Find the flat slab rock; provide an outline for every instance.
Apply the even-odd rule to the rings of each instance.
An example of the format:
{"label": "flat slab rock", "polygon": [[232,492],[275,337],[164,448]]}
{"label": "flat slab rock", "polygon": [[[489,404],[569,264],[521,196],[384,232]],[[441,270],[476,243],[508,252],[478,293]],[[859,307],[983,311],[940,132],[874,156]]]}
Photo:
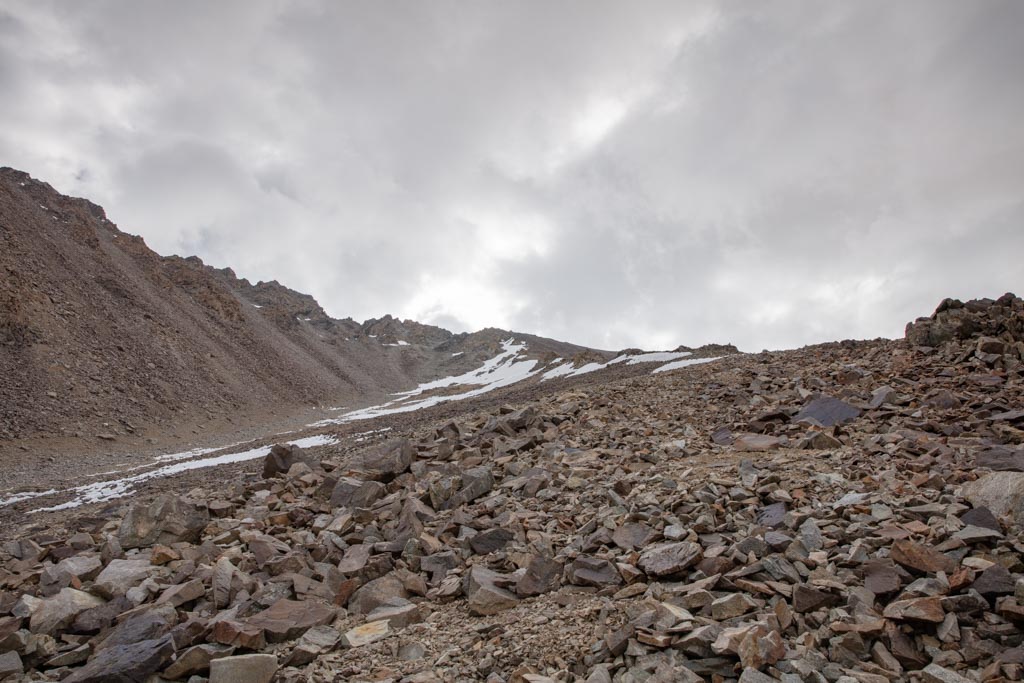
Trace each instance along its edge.
{"label": "flat slab rock", "polygon": [[312,601],[296,601],[288,599],[280,599],[269,608],[251,617],[246,621],[247,625],[262,629],[268,642],[279,642],[297,638],[310,628],[314,626],[326,625],[335,618],[336,610],[326,605]]}
{"label": "flat slab rock", "polygon": [[211,661],[209,683],[270,683],[276,673],[278,668],[276,656],[269,654],[249,654],[222,658]]}

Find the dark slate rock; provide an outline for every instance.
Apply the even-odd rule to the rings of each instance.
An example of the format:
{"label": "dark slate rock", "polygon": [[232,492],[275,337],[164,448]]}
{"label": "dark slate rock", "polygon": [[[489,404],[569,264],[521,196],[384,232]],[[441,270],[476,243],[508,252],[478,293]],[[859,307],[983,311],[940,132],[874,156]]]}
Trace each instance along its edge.
{"label": "dark slate rock", "polygon": [[1011,471],[1024,472],[1024,449],[1017,449],[1000,446],[987,449],[978,453],[975,458],[976,467],[991,469],[997,471]]}
{"label": "dark slate rock", "polygon": [[166,638],[147,640],[132,644],[108,648],[101,651],[89,660],[87,664],[64,679],[64,683],[138,683],[159,670],[169,661],[174,652],[173,642],[170,638]]}
{"label": "dark slate rock", "polygon": [[785,517],[787,511],[784,503],[779,502],[768,505],[762,508],[757,515],[757,524],[770,529],[774,529],[783,526]]}
{"label": "dark slate rock", "polygon": [[793,421],[806,422],[824,427],[830,427],[850,421],[860,416],[861,410],[841,400],[828,396],[822,396],[814,399],[804,406],[795,417]]}
{"label": "dark slate rock", "polygon": [[513,533],[507,529],[501,528],[487,530],[474,536],[468,541],[474,553],[484,555],[501,549],[513,539]]}
{"label": "dark slate rock", "polygon": [[979,506],[965,512],[960,518],[965,525],[971,525],[988,529],[995,531],[1002,532],[1002,527],[1000,523],[993,513],[986,506]]}

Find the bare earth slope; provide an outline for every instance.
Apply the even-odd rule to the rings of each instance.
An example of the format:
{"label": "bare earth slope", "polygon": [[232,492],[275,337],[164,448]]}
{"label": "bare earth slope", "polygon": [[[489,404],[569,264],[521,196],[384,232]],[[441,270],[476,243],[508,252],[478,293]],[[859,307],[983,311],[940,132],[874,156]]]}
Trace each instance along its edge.
{"label": "bare earth slope", "polygon": [[[467,335],[387,317],[362,324],[330,318],[313,298],[272,282],[252,284],[229,271],[207,267],[197,258],[163,257],[150,250],[141,238],[120,232],[93,203],[60,195],[50,186],[14,169],[0,169],[0,378],[0,440],[54,435],[129,439],[140,434],[159,435],[192,422],[228,421],[274,408],[369,404],[430,379],[463,373],[499,352],[501,341],[513,334],[495,329]],[[538,340],[530,354],[570,357],[590,350],[549,340]]]}

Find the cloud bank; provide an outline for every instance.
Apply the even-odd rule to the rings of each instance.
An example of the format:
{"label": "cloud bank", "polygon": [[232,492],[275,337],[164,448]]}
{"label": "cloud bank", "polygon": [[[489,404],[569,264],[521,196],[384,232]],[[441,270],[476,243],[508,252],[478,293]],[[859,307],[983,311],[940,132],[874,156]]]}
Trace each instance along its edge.
{"label": "cloud bank", "polygon": [[747,350],[789,347],[837,338],[899,336],[906,321],[931,311],[942,297],[997,296],[1024,284],[1024,80],[1023,4],[1015,0],[887,2],[545,3],[139,2],[120,0],[94,3],[0,2],[0,161],[103,205],[122,230],[142,235],[160,253],[196,254],[253,280],[274,279],[315,296],[333,316],[362,319],[390,313],[463,330],[495,325],[605,348],[732,342]]}

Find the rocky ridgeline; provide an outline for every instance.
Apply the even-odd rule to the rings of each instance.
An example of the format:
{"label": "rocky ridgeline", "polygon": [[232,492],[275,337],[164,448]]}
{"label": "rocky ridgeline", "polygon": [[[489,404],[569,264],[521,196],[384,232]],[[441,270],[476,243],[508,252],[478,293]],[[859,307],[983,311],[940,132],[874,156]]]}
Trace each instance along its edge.
{"label": "rocky ridgeline", "polygon": [[404,438],[346,457],[278,446],[245,484],[227,492],[216,487],[134,502],[121,519],[82,518],[78,528],[8,542],[0,555],[0,679],[68,681],[335,681],[695,681],[879,683],[1020,680],[1024,671],[1024,543],[1024,441],[1020,300],[1008,295],[992,303],[945,304],[931,319],[912,324],[907,341],[843,342],[786,352],[735,356],[706,365],[587,388],[411,431]]}

